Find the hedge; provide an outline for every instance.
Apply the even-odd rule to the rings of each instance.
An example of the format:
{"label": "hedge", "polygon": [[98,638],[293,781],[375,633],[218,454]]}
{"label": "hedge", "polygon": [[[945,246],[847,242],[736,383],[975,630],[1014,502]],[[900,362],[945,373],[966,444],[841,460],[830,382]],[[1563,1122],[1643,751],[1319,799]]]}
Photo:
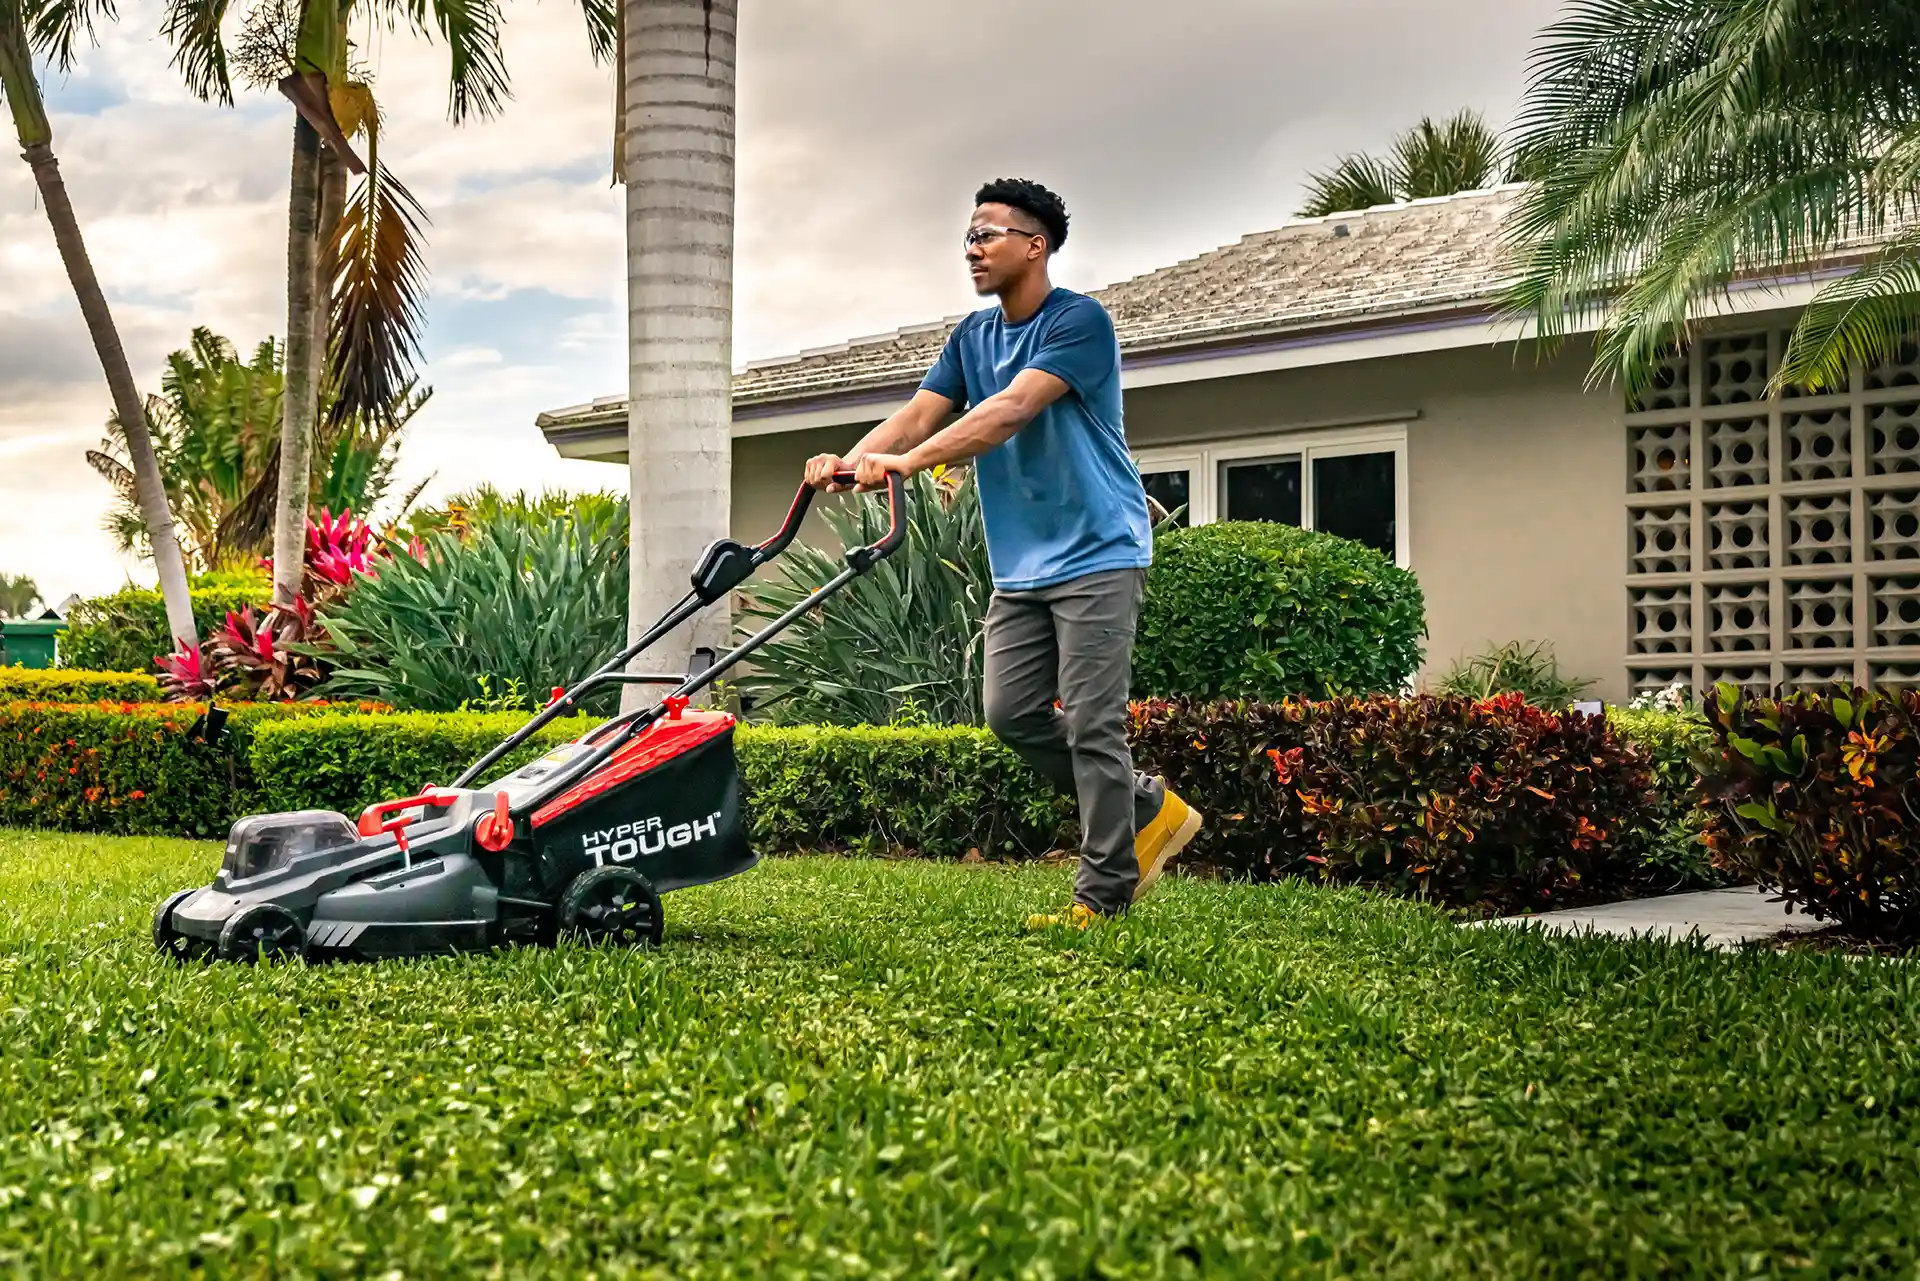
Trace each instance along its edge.
{"label": "hedge", "polygon": [[85,705],[0,701],[0,824],[115,833],[222,837],[254,792],[249,767],[253,737],[263,725],[341,712],[340,706],[323,704],[245,704],[227,708],[226,741],[214,747],[188,735],[206,707],[191,703],[103,703]]}
{"label": "hedge", "polygon": [[[1554,906],[1660,888],[1664,870],[1648,868],[1647,848],[1664,815],[1648,756],[1599,718],[1551,714],[1510,699],[1370,699],[1254,704],[1140,703],[1134,714],[1136,764],[1164,775],[1211,818],[1186,865],[1254,880],[1295,875],[1389,887],[1487,911]],[[0,704],[0,821],[89,830],[217,835],[239,814],[314,807],[354,813],[370,802],[450,780],[524,719],[516,714],[323,715],[303,704],[236,709],[232,752],[211,752],[183,736],[198,708],[177,705],[73,707]],[[744,728],[736,736],[753,840],[764,852],[833,851],[1020,859],[1075,846],[1072,809],[985,731],[966,728]],[[502,773],[592,722],[580,719],[551,725],[498,766]]]}
{"label": "hedge", "polygon": [[132,671],[105,671],[0,667],[0,702],[19,701],[82,703],[103,701],[149,703],[162,702],[162,689],[156,677]]}
{"label": "hedge", "polygon": [[1712,729],[1699,713],[1610,708],[1607,715],[1616,732],[1634,744],[1647,758],[1652,774],[1656,821],[1638,849],[1649,884],[1676,891],[1724,886],[1748,879],[1736,869],[1715,867],[1706,839],[1708,814],[1702,803],[1700,772],[1715,751]]}
{"label": "hedge", "polygon": [[[87,599],[76,604],[68,617],[68,626],[59,639],[61,668],[144,673],[156,672],[155,659],[175,650],[162,598],[157,590],[129,586],[109,595]],[[270,596],[270,586],[246,580],[201,584],[189,592],[197,629],[203,640],[223,625],[229,610],[236,613],[249,606],[260,608]]]}
{"label": "hedge", "polygon": [[1597,716],[1548,712],[1509,695],[1491,699],[1382,697],[1208,705],[1152,700],[1134,705],[1132,729],[1136,758],[1157,764],[1175,789],[1207,808],[1213,821],[1194,844],[1194,862],[1255,880],[1301,875],[1343,883],[1376,885],[1486,912],[1550,909],[1642,891],[1641,848],[1657,819],[1647,758]]}
{"label": "hedge", "polygon": [[1723,684],[1707,702],[1706,711],[1716,747],[1703,781],[1710,807],[1706,835],[1717,866],[1749,876],[1810,915],[1861,936],[1892,941],[1920,939],[1920,691],[1871,692],[1858,688],[1795,692],[1784,698],[1756,698]]}

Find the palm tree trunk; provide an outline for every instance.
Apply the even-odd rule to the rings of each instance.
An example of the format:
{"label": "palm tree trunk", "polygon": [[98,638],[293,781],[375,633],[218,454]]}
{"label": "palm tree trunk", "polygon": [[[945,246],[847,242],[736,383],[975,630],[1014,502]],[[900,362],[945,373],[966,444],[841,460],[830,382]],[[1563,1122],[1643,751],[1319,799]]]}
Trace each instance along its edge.
{"label": "palm tree trunk", "polygon": [[147,529],[171,632],[177,645],[197,648],[198,640],[186,573],[142,403],[116,325],[91,262],[52,147],[51,129],[32,69],[29,49],[15,6],[7,5],[0,21],[0,83],[11,108],[25,159],[32,171],[60,253],[105,374],[118,419],[123,425],[140,508]]}
{"label": "palm tree trunk", "polygon": [[[315,405],[314,440],[318,444],[328,435],[321,417],[332,339],[332,288],[338,266],[336,239],[346,203],[348,176],[345,164],[324,144],[321,149],[318,215],[315,231],[315,283],[312,302],[312,338],[309,371],[313,381]],[[309,478],[309,503],[325,477]],[[324,457],[320,464],[324,469],[330,462]]]}
{"label": "palm tree trunk", "polygon": [[[729,532],[731,499],[731,311],[734,195],[735,67],[738,0],[625,0],[622,61],[629,298],[629,438],[632,560],[629,631],[633,638],[683,596],[700,551]],[[672,638],[641,665],[682,670],[693,647],[725,645],[731,626],[724,604]],[[629,685],[622,706],[642,705],[651,695]]]}
{"label": "palm tree trunk", "polygon": [[318,370],[323,348],[315,329],[315,299],[322,168],[320,134],[301,116],[296,115],[289,201],[287,269],[288,316],[277,497],[275,514],[273,604],[290,607],[302,583],[308,498],[310,486],[310,454],[318,403]]}

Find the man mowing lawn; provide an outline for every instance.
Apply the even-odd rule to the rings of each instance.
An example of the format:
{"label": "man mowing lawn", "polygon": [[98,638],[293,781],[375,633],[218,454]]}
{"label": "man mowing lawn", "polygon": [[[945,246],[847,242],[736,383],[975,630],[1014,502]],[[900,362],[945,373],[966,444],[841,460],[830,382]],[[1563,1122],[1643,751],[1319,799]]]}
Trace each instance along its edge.
{"label": "man mowing lawn", "polygon": [[[1135,773],[1125,736],[1133,634],[1152,547],[1145,490],[1125,444],[1118,342],[1109,316],[1095,299],[1051,284],[1047,265],[1067,236],[1068,216],[1060,197],[1033,182],[1003,179],[982,186],[963,245],[976,292],[999,301],[960,322],[909,404],[868,433],[845,458],[825,453],[808,461],[807,483],[834,492],[833,473],[851,468],[862,490],[939,465],[974,460],[995,588],[986,619],[985,712],[992,731],[1062,792],[1076,795],[1084,837],[1072,903],[1062,911],[1029,918],[1030,928],[1086,925],[1121,913],[1145,894],[1201,826],[1202,817],[1157,779]],[[942,429],[948,416],[964,406],[967,412]]]}

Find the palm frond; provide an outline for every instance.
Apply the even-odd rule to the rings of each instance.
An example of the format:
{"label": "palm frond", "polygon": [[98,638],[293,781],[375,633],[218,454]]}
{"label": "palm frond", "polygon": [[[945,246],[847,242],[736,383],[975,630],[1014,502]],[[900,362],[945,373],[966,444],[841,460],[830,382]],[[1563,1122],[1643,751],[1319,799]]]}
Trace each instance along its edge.
{"label": "palm frond", "polygon": [[174,48],[172,63],[181,73],[190,92],[199,98],[231,107],[233,96],[228,55],[221,29],[228,10],[228,0],[170,0],[161,28],[162,35]]}
{"label": "palm frond", "polygon": [[150,555],[150,536],[146,524],[137,511],[116,504],[102,517],[101,528],[112,538],[115,551],[124,556],[145,557]]}
{"label": "palm frond", "polygon": [[279,443],[276,438],[266,462],[237,502],[226,510],[217,524],[207,558],[209,562],[221,562],[244,555],[248,560],[255,560],[271,551],[278,497]]}
{"label": "palm frond", "polygon": [[1309,174],[1307,182],[1308,195],[1298,214],[1302,217],[1322,217],[1335,213],[1361,210],[1377,205],[1392,203],[1397,200],[1396,176],[1388,163],[1363,154],[1344,156],[1327,172]]}
{"label": "palm frond", "polygon": [[450,116],[457,123],[472,115],[489,118],[497,113],[511,93],[501,38],[502,11],[498,0],[390,0],[385,12],[390,16],[402,12],[415,30],[424,35],[438,34],[446,41],[450,56]]}
{"label": "palm frond", "polygon": [[85,456],[89,465],[111,485],[120,497],[131,500],[137,497],[136,479],[129,465],[106,448],[113,442],[103,440],[103,449],[87,450]]}
{"label": "palm frond", "polygon": [[71,71],[78,43],[83,39],[90,44],[95,41],[99,22],[112,22],[117,16],[112,0],[12,0],[12,9],[26,35],[29,46],[62,72]]}
{"label": "palm frond", "polygon": [[420,230],[426,214],[404,186],[378,163],[376,148],[374,165],[354,192],[341,219],[332,252],[336,270],[331,290],[329,381],[334,397],[329,416],[336,425],[354,418],[387,423],[409,395],[420,357],[419,336],[424,324],[425,271]]}
{"label": "palm frond", "polygon": [[1892,356],[1920,330],[1920,228],[1896,237],[1860,269],[1823,287],[1799,317],[1768,390],[1801,387],[1809,389],[1845,388],[1852,366],[1871,367]]}
{"label": "palm frond", "polygon": [[[1886,155],[1911,130],[1920,98],[1909,68],[1920,45],[1920,17],[1896,0],[1732,0],[1705,6],[1689,0],[1574,0],[1536,46],[1514,146],[1539,175],[1507,221],[1517,272],[1501,306],[1506,316],[1525,318],[1549,351],[1576,323],[1605,321],[1593,377],[1621,375],[1630,388],[1643,384],[1657,355],[1683,341],[1698,304],[1747,278],[1858,260],[1864,246],[1896,229],[1915,193]],[[1900,274],[1892,271],[1871,288],[1890,289]],[[1801,367],[1804,376],[1819,377],[1818,364]]]}
{"label": "palm frond", "polygon": [[590,54],[596,66],[608,63],[615,58],[618,50],[621,10],[618,0],[581,0],[587,31]]}
{"label": "palm frond", "polygon": [[1394,188],[1400,199],[1420,199],[1493,186],[1501,177],[1502,145],[1499,137],[1478,113],[1466,110],[1441,123],[1426,117],[1395,141],[1390,164]]}
{"label": "palm frond", "polygon": [[1880,153],[1874,176],[1875,183],[1890,207],[1904,215],[1912,215],[1917,198],[1916,184],[1920,184],[1920,118],[1893,132]]}

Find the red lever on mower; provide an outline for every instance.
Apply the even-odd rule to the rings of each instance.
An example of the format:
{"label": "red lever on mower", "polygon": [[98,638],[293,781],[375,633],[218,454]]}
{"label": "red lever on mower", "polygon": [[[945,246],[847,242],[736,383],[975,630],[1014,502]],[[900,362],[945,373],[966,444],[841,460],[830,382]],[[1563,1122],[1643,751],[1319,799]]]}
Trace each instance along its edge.
{"label": "red lever on mower", "polygon": [[386,831],[396,831],[412,821],[411,817],[382,821],[381,816],[387,813],[424,806],[443,807],[451,806],[458,798],[458,793],[441,791],[436,788],[431,788],[419,796],[375,803],[364,810],[358,821],[357,828],[360,835],[370,837]]}
{"label": "red lever on mower", "polygon": [[497,792],[492,812],[479,817],[474,826],[475,839],[481,848],[491,852],[498,852],[505,849],[513,839],[514,827],[511,817],[507,792]]}

